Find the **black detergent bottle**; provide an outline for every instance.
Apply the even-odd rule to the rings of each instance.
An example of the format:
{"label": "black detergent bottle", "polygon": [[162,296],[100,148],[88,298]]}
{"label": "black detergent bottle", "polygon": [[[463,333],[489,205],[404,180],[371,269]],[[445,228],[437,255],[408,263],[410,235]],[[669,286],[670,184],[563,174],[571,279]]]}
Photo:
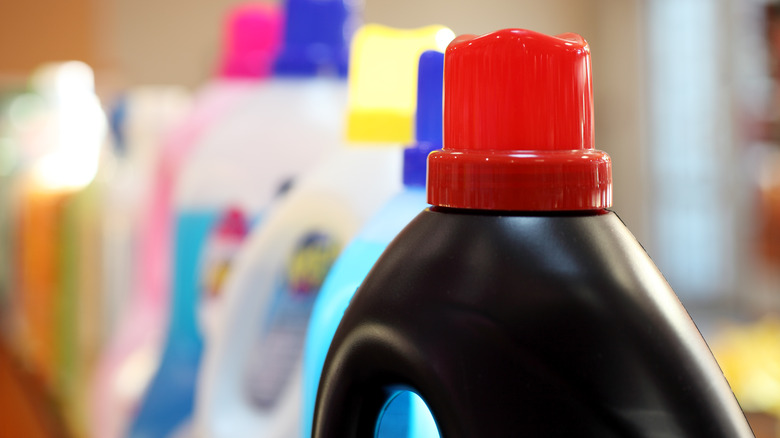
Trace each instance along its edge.
{"label": "black detergent bottle", "polygon": [[427,197],[432,207],[420,213],[390,244],[356,293],[332,341],[318,391],[313,435],[317,438],[373,437],[384,408],[400,390],[414,391],[427,402],[443,438],[524,437],[753,437],[750,427],[702,336],[662,275],[616,214],[611,211],[611,163],[607,154],[594,149],[590,52],[587,43],[577,34],[550,36],[513,28],[485,35],[459,37],[448,46],[445,61],[444,148],[429,155]]}

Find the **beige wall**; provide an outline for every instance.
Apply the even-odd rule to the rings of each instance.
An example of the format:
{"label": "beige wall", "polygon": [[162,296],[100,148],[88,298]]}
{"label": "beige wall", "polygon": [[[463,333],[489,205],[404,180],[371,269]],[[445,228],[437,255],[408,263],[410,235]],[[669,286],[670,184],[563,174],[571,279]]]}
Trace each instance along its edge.
{"label": "beige wall", "polygon": [[596,147],[607,151],[613,160],[614,198],[615,210],[640,241],[646,244],[650,242],[649,221],[647,206],[649,178],[646,155],[645,102],[644,53],[642,0],[599,0],[594,2],[593,14],[595,31],[590,40],[592,54],[596,126]]}
{"label": "beige wall", "polygon": [[[162,1],[150,0],[94,0],[103,20],[99,21],[100,49],[104,58],[111,60],[124,81],[131,83],[159,83],[174,82],[194,86],[207,78],[212,69],[218,48],[221,15],[228,6],[241,2],[236,0],[197,1],[177,0]],[[457,33],[483,33],[505,27],[524,27],[547,33],[577,32],[591,39],[595,29],[595,10],[591,6],[595,1],[573,0],[448,0],[368,0],[365,4],[364,12],[365,21],[401,27],[414,27],[435,23],[447,25]]]}

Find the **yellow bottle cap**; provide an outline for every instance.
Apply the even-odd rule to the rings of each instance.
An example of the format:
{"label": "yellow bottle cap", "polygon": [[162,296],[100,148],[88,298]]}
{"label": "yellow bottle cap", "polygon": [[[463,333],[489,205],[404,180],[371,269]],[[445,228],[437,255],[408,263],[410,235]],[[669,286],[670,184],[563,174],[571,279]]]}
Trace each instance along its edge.
{"label": "yellow bottle cap", "polygon": [[443,26],[429,26],[408,30],[397,29],[375,24],[367,24],[358,30],[354,36],[350,56],[348,98],[347,139],[352,142],[410,143],[413,139],[414,114],[416,105],[418,64],[420,55],[427,50],[443,51],[455,35],[451,30]]}

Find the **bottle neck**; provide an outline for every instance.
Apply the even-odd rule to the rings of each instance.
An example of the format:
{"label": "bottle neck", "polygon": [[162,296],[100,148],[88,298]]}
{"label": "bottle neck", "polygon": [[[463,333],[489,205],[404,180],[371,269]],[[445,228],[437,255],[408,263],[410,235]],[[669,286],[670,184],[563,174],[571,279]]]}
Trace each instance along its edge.
{"label": "bottle neck", "polygon": [[555,210],[547,211],[517,211],[462,208],[435,206],[431,206],[429,210],[441,213],[452,214],[478,215],[485,216],[502,216],[525,217],[568,217],[591,216],[598,216],[613,213],[613,211],[609,209],[570,210],[565,210],[559,211]]}

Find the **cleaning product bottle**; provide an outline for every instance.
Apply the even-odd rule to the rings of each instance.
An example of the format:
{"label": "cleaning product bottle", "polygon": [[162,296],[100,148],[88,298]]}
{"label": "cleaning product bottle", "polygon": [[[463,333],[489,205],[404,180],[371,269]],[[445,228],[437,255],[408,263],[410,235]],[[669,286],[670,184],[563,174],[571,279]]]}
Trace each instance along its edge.
{"label": "cleaning product bottle", "polygon": [[159,145],[159,163],[154,172],[147,204],[140,208],[139,240],[136,249],[136,272],[128,305],[108,346],[102,354],[91,386],[90,429],[92,435],[109,438],[123,436],[158,363],[167,321],[173,215],[172,210],[174,183],[198,138],[237,105],[270,74],[271,63],[279,41],[281,18],[276,8],[263,5],[245,4],[234,8],[225,16],[222,57],[216,77],[203,86],[194,96],[191,108],[179,123],[164,135]]}
{"label": "cleaning product bottle", "polygon": [[86,187],[73,195],[64,204],[59,246],[61,279],[59,297],[61,307],[67,309],[68,318],[61,318],[59,322],[60,345],[71,348],[60,348],[61,356],[59,370],[63,409],[71,431],[76,436],[86,436],[87,430],[89,387],[100,350],[107,340],[110,329],[104,323],[118,320],[118,311],[109,306],[120,300],[126,305],[132,284],[135,251],[133,245],[137,240],[137,214],[145,200],[152,169],[156,164],[155,153],[162,130],[182,112],[183,91],[173,87],[144,87],[131,90],[127,95],[131,101],[129,110],[124,154],[120,157],[109,152],[118,151],[117,147],[105,150],[95,179]]}
{"label": "cleaning product bottle", "polygon": [[[443,52],[427,51],[420,57],[415,132],[416,141],[414,145],[404,150],[403,173],[403,190],[392,198],[366,225],[344,250],[334,264],[324,282],[313,308],[308,328],[303,358],[303,387],[304,393],[301,437],[310,437],[317,389],[323,364],[331,341],[341,318],[357,288],[390,241],[426,206],[425,187],[427,154],[441,148]],[[409,431],[408,436],[428,436],[419,429],[430,430],[430,426],[420,425]],[[411,400],[404,400],[406,412],[400,413],[407,423]],[[408,428],[408,424],[401,424],[401,430]]]}
{"label": "cleaning product bottle", "polygon": [[102,203],[105,198],[106,178],[103,162],[91,183],[65,200],[62,206],[57,245],[60,278],[58,286],[56,306],[61,310],[56,326],[58,350],[57,371],[58,396],[62,412],[70,433],[74,436],[87,436],[86,422],[88,401],[86,389],[91,378],[102,340],[103,305],[101,239]]}
{"label": "cleaning product bottle", "polygon": [[138,242],[145,237],[140,232],[142,213],[149,204],[154,192],[155,175],[160,163],[162,138],[181,121],[191,107],[190,93],[180,86],[147,86],[134,87],[124,91],[110,112],[111,130],[113,134],[112,174],[105,191],[102,213],[102,243],[104,304],[102,334],[107,337],[112,335],[131,302],[135,286],[134,278],[138,271]]}
{"label": "cleaning product bottle", "polygon": [[15,227],[17,261],[14,286],[22,322],[21,345],[25,347],[27,364],[59,402],[67,404],[68,383],[73,376],[73,361],[79,349],[78,332],[94,315],[77,316],[73,309],[78,303],[74,297],[66,297],[67,276],[71,274],[63,263],[67,260],[61,252],[63,239],[71,237],[66,221],[68,204],[95,178],[106,133],[106,121],[94,89],[93,70],[82,62],[70,61],[43,65],[32,76],[32,87],[41,99],[42,109],[35,132],[29,131],[30,136],[22,140],[20,146],[30,158],[19,178],[19,190],[16,195],[17,215]]}
{"label": "cleaning product bottle", "polygon": [[[221,294],[209,294],[200,280],[209,274],[200,270],[208,267],[209,249],[205,239],[218,217],[230,210],[237,210],[252,223],[262,223],[269,204],[287,189],[295,178],[312,167],[341,143],[338,129],[346,98],[346,89],[341,75],[346,69],[338,66],[343,59],[342,49],[348,36],[345,26],[352,13],[344,1],[295,1],[288,5],[286,17],[288,21],[281,46],[281,59],[287,59],[287,47],[305,57],[300,68],[281,71],[274,65],[274,77],[262,86],[248,93],[245,99],[198,139],[177,180],[174,195],[175,232],[173,255],[172,304],[167,337],[161,362],[147,391],[131,429],[131,436],[162,436],[189,428],[202,349],[212,336],[210,328],[218,325]],[[305,24],[310,40],[296,39],[301,24],[294,21],[299,11],[289,8],[298,5],[309,20]],[[202,312],[211,315],[201,319]]]}
{"label": "cleaning product bottle", "polygon": [[100,302],[96,284],[79,281],[92,275],[96,278],[100,268],[93,265],[84,270],[88,251],[84,251],[79,227],[82,223],[74,212],[81,209],[83,199],[94,199],[90,188],[97,174],[106,132],[106,121],[94,89],[94,76],[90,67],[79,61],[46,64],[36,70],[31,80],[37,100],[24,103],[39,107],[21,129],[18,147],[24,151],[19,163],[20,171],[13,182],[13,205],[9,205],[15,217],[13,228],[17,257],[13,264],[17,282],[13,286],[22,329],[19,343],[27,366],[46,388],[55,406],[63,412],[70,433],[76,434],[83,429],[83,403],[80,380],[87,373],[89,356],[98,346],[90,340],[99,332],[91,325],[101,317],[90,304]]}
{"label": "cleaning product bottle", "polygon": [[367,219],[400,188],[401,144],[410,141],[416,89],[417,60],[423,50],[445,47],[440,41],[452,32],[437,25],[415,30],[396,30],[377,25],[366,25],[355,34],[350,55],[348,137],[353,143],[341,149],[293,186],[288,195],[273,208],[266,222],[250,235],[247,245],[239,255],[226,285],[225,312],[214,338],[208,345],[198,392],[196,411],[196,430],[199,436],[226,437],[257,435],[267,437],[294,437],[300,434],[302,382],[301,356],[311,309],[326,274],[343,246]]}
{"label": "cleaning product bottle", "polygon": [[88,430],[89,386],[93,377],[100,350],[110,338],[114,325],[129,302],[136,257],[134,245],[138,240],[139,212],[147,201],[143,198],[149,191],[152,169],[156,164],[155,155],[162,130],[181,114],[185,93],[176,87],[140,87],[127,92],[126,137],[112,137],[125,142],[112,142],[114,147],[106,150],[95,180],[65,203],[60,249],[62,279],[60,297],[63,307],[70,308],[74,318],[61,320],[58,332],[69,341],[61,344],[75,343],[78,348],[63,351],[64,355],[60,369],[66,396],[64,404],[67,419],[75,436],[85,436]]}
{"label": "cleaning product bottle", "polygon": [[39,98],[32,93],[21,91],[4,93],[0,97],[0,335],[10,352],[17,354],[21,350],[19,330],[21,326],[19,302],[19,295],[14,293],[15,287],[14,283],[15,279],[14,271],[17,261],[14,252],[16,234],[14,231],[16,210],[18,206],[16,202],[19,176],[23,174],[25,163],[23,158],[22,139],[31,131],[35,131],[34,120],[40,112],[42,105]]}
{"label": "cleaning product bottle", "polygon": [[12,267],[14,263],[11,250],[12,246],[11,219],[13,178],[17,171],[19,151],[14,136],[14,121],[10,121],[10,111],[11,107],[21,93],[0,93],[0,338],[7,338],[13,330],[12,297]]}
{"label": "cleaning product bottle", "polygon": [[314,438],[373,437],[377,419],[389,398],[404,388],[415,392],[428,404],[442,436],[450,438],[486,436],[689,437],[749,437],[753,435],[726,381],[693,322],[649,257],[616,215],[611,210],[611,163],[607,154],[594,149],[589,47],[578,34],[552,36],[511,28],[482,36],[462,36],[448,46],[445,57],[444,148],[429,155],[427,191],[430,207],[418,215],[386,249],[356,293],[335,334],[322,372],[314,421]]}

